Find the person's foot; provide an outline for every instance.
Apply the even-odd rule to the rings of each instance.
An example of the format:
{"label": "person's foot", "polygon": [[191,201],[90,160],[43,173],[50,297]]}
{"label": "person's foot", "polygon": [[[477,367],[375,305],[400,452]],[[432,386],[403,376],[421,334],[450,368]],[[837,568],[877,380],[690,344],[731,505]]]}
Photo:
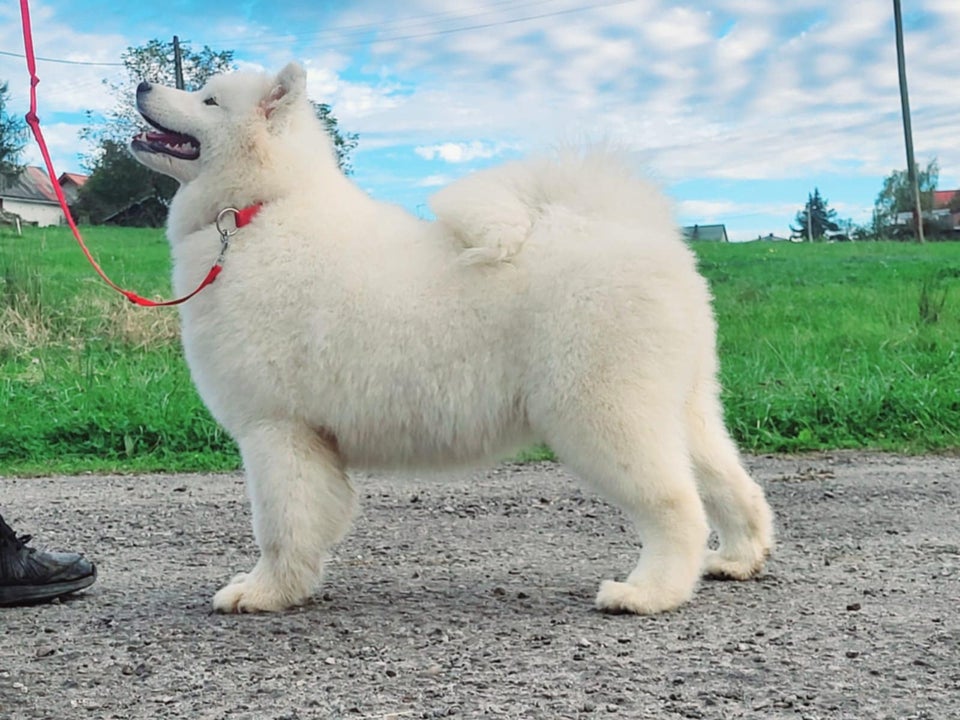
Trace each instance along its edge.
{"label": "person's foot", "polygon": [[19,537],[0,517],[0,606],[25,605],[49,600],[89,587],[96,579],[96,566],[77,553],[50,552],[38,550],[27,546],[32,536],[26,535]]}

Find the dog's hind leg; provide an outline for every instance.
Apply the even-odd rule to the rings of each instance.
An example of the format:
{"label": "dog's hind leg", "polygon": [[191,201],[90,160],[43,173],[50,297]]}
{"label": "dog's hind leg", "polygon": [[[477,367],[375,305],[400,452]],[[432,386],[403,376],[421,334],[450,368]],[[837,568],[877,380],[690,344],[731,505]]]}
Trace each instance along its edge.
{"label": "dog's hind leg", "polygon": [[624,510],[637,527],[642,544],[640,560],[625,582],[603,581],[596,599],[597,608],[605,611],[650,614],[674,609],[690,599],[700,578],[708,530],[705,512],[698,493],[685,441],[679,404],[654,393],[637,398],[593,399],[579,416],[577,423],[564,423],[548,434],[547,441],[562,460],[587,482]]}
{"label": "dog's hind leg", "polygon": [[239,575],[214,595],[213,608],[221,612],[251,612],[280,610],[305,602],[319,581],[329,549],[348,531],[356,505],[355,493],[347,477],[333,436],[299,425],[264,425],[239,438],[252,509],[254,532],[261,555],[252,571]]}
{"label": "dog's hind leg", "polygon": [[710,522],[719,537],[719,548],[707,551],[704,572],[710,576],[734,579],[747,579],[759,572],[772,549],[774,538],[773,515],[761,488],[744,469],[737,450],[725,427],[716,383],[709,378],[695,387],[687,403],[687,413],[689,444],[700,493]]}

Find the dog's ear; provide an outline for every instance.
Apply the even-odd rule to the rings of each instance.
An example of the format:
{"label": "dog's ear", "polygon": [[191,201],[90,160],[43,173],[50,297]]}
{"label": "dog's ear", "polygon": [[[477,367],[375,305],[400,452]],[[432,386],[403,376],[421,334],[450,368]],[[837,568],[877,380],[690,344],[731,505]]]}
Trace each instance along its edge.
{"label": "dog's ear", "polygon": [[285,110],[294,104],[305,95],[306,75],[302,66],[295,62],[291,62],[279,72],[273,82],[270,90],[266,96],[262,99],[260,104],[265,116],[269,119],[278,113],[282,114]]}

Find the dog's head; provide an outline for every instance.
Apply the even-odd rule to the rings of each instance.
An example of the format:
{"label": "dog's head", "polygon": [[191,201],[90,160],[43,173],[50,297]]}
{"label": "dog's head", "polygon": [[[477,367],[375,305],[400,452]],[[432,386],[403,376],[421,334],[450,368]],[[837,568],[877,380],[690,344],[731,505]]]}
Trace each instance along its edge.
{"label": "dog's head", "polygon": [[[291,63],[275,76],[245,72],[238,72],[213,77],[201,91],[189,92],[144,82],[137,89],[137,109],[152,129],[139,134],[131,141],[131,151],[142,164],[186,184],[208,172],[247,175],[253,166],[265,164],[270,156],[271,138],[280,134],[298,117],[311,114],[305,91],[305,72],[299,64]],[[249,178],[235,177],[239,182]]]}

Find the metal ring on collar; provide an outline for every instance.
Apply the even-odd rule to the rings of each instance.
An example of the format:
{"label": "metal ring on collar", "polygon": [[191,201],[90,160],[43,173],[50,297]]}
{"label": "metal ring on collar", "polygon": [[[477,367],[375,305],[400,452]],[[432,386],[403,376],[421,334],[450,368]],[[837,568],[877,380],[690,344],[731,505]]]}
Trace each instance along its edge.
{"label": "metal ring on collar", "polygon": [[236,219],[239,214],[239,209],[232,207],[226,207],[219,212],[216,218],[216,227],[221,236],[226,237],[234,235],[237,231],[236,225],[232,230],[226,229],[222,226],[222,222],[226,215],[232,214],[236,223]]}

